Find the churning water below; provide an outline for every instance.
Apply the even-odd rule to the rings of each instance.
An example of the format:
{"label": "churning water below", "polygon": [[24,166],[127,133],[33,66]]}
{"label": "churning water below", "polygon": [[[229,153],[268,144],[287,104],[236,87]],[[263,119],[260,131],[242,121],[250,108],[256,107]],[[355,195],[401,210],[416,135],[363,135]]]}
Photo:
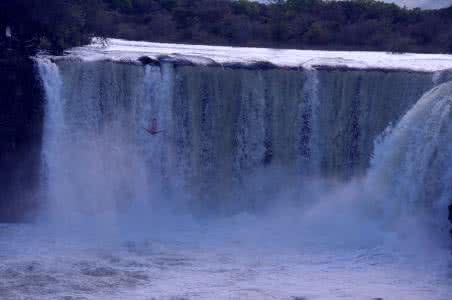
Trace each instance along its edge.
{"label": "churning water below", "polygon": [[131,228],[110,227],[108,232],[101,232],[88,228],[73,227],[71,231],[60,231],[52,227],[41,227],[21,225],[0,227],[1,240],[0,293],[2,299],[362,299],[424,299],[449,300],[451,295],[452,271],[449,251],[438,247],[435,240],[425,237],[410,237],[414,228],[401,235],[352,228],[348,228],[349,232],[331,227],[312,232],[306,232],[292,222],[283,224],[276,218],[257,219],[252,216],[242,215],[220,221],[197,224],[190,221],[173,218],[166,224],[162,221]]}
{"label": "churning water below", "polygon": [[[37,64],[46,94],[46,105],[43,144],[43,202],[34,225],[0,225],[0,299],[408,299],[450,300],[452,296],[452,264],[447,236],[447,206],[451,197],[452,127],[451,123],[452,82],[440,85],[420,98],[433,84],[431,74],[360,72],[336,72],[272,70],[260,71],[163,65],[146,67],[108,62],[62,62],[58,65],[41,59]],[[151,138],[144,129],[152,118],[157,118],[164,133]]]}

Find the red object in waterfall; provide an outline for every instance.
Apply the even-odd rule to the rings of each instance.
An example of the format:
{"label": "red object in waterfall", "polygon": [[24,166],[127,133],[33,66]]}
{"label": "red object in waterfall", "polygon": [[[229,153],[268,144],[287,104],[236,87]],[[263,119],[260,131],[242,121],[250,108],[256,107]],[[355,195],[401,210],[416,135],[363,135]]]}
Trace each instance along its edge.
{"label": "red object in waterfall", "polygon": [[153,118],[150,123],[149,127],[144,129],[150,134],[153,135],[155,135],[162,132],[164,130],[158,130],[158,126],[157,119],[155,118]]}

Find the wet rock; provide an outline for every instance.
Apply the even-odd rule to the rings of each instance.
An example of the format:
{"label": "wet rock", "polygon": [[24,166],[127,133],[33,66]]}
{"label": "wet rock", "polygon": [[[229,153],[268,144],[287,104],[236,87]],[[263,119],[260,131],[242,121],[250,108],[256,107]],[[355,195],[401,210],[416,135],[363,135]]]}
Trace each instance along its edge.
{"label": "wet rock", "polygon": [[138,62],[139,61],[144,65],[148,65],[159,66],[160,64],[160,62],[158,60],[151,58],[147,56],[143,56],[139,58],[138,57]]}
{"label": "wet rock", "polygon": [[43,113],[43,102],[41,84],[33,61],[28,58],[11,55],[7,57],[0,56],[0,176],[0,188],[1,192],[0,203],[0,222],[19,222],[25,215],[33,210],[37,204],[36,191],[38,187]]}

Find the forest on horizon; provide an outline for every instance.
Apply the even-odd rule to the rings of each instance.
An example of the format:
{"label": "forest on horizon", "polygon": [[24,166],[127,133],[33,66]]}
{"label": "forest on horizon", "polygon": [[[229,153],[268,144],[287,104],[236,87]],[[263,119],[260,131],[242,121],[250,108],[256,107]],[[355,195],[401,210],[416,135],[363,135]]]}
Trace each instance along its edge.
{"label": "forest on horizon", "polygon": [[[42,0],[5,0],[0,2],[0,29],[2,33],[0,41],[0,55],[7,49],[29,55],[41,50],[46,50],[57,54],[68,48],[88,43],[91,37],[98,36],[158,42],[262,47],[309,49],[350,50],[366,50],[404,52],[452,53],[452,7],[439,10],[406,9],[396,5],[370,0],[327,2],[320,0],[298,0],[276,1],[269,5],[243,0],[234,1],[226,0],[46,0],[44,5]],[[13,36],[13,45],[9,44],[3,32],[9,26]]]}

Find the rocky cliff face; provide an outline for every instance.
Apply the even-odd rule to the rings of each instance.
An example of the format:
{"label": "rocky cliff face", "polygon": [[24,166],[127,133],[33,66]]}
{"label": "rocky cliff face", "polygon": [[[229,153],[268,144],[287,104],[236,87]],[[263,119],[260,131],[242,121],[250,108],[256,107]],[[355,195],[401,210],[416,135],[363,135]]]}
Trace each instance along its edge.
{"label": "rocky cliff face", "polygon": [[35,205],[40,159],[40,152],[43,112],[41,87],[38,76],[35,76],[35,68],[32,59],[8,55],[0,58],[0,192],[0,222],[11,222],[21,220],[24,216],[24,212],[28,211]]}

